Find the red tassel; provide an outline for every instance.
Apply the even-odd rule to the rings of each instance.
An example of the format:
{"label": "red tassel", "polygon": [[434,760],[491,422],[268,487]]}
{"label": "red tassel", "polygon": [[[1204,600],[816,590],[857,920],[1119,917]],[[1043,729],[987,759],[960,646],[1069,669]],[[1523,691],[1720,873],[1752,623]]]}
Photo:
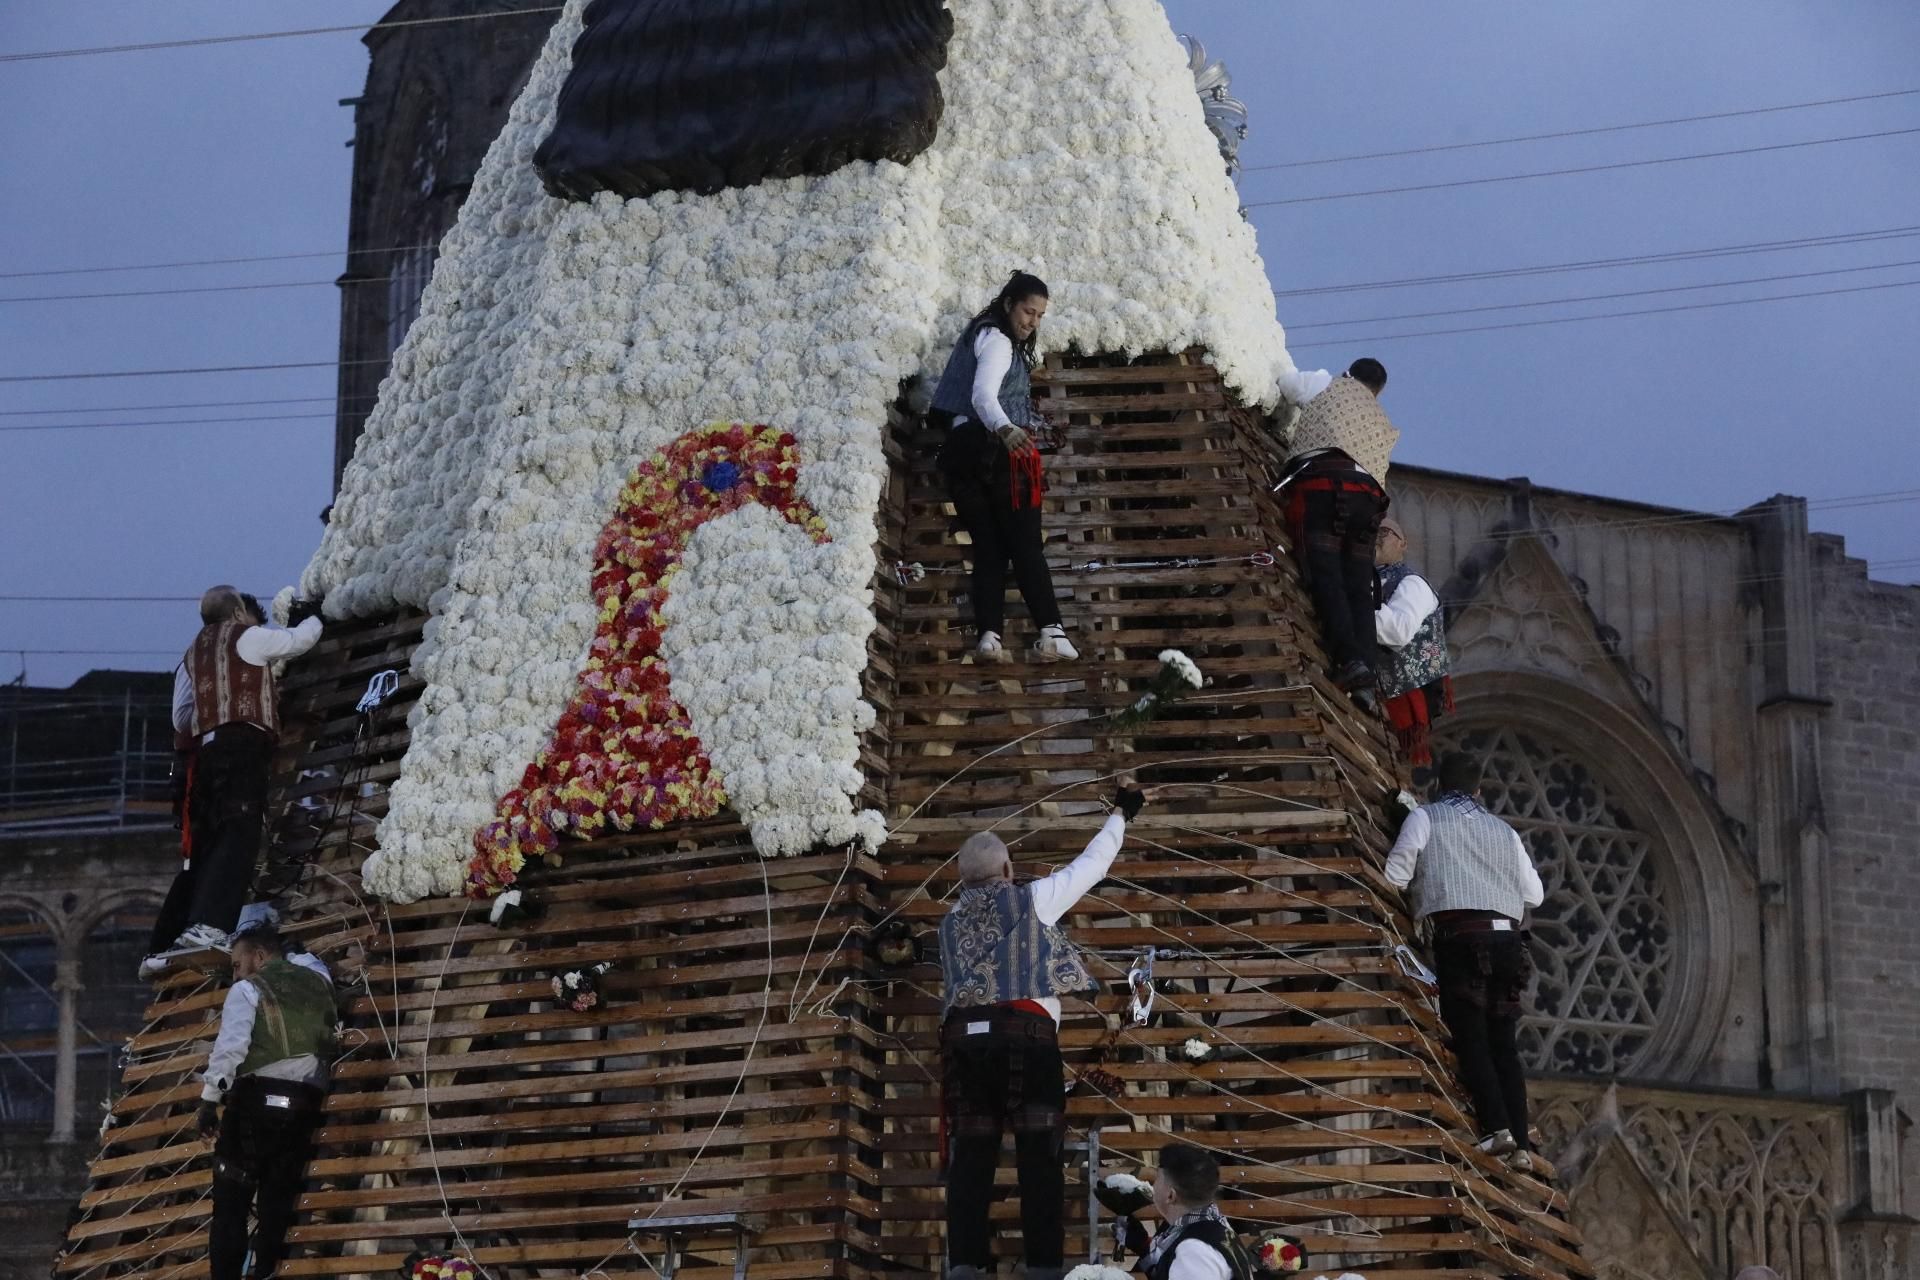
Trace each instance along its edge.
{"label": "red tassel", "polygon": [[197,751],[189,753],[185,786],[185,793],[181,825],[181,852],[183,863],[183,869],[191,865],[192,851],[192,803],[194,787],[194,777],[197,766]]}
{"label": "red tassel", "polygon": [[1027,447],[1011,453],[1009,457],[1011,488],[1011,505],[1016,510],[1038,508],[1045,491],[1043,461],[1038,449]]}

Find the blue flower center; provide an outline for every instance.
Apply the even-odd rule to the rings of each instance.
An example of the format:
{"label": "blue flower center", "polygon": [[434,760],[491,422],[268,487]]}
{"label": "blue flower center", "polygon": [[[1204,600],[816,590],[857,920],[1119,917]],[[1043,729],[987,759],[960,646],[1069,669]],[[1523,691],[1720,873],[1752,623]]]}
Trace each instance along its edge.
{"label": "blue flower center", "polygon": [[711,492],[720,493],[735,487],[742,479],[741,469],[735,463],[725,460],[713,460],[706,465],[701,474],[700,483]]}

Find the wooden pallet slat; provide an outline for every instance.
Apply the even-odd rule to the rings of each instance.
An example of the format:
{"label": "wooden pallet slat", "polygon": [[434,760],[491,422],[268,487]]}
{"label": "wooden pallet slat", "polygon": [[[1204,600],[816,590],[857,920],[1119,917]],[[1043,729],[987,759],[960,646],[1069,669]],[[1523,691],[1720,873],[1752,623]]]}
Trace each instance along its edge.
{"label": "wooden pallet slat", "polygon": [[[1589,1276],[1553,1189],[1474,1152],[1438,1014],[1390,956],[1411,925],[1383,876],[1388,796],[1406,780],[1384,726],[1329,686],[1313,616],[1277,525],[1272,445],[1199,351],[1050,359],[1035,387],[1065,438],[1047,459],[1049,558],[1083,659],[1065,664],[973,662],[965,622],[968,561],[931,460],[939,439],[897,413],[890,429],[867,691],[880,719],[862,745],[868,802],[890,813],[891,841],[875,855],[829,850],[762,864],[734,815],[565,846],[565,865],[525,875],[548,913],[503,930],[457,899],[386,905],[366,897],[357,876],[408,745],[407,710],[423,686],[408,666],[425,620],[415,613],[336,626],[286,681],[289,722],[269,811],[277,847],[315,860],[295,892],[288,928],[310,946],[360,966],[342,985],[349,1028],[284,1275],[322,1277],[389,1273],[413,1249],[461,1238],[496,1280],[584,1270],[649,1274],[627,1247],[627,1220],[665,1205],[759,1216],[748,1273],[761,1280],[932,1272],[941,1253],[936,965],[886,970],[866,948],[872,925],[893,918],[931,935],[954,885],[951,856],[965,835],[991,823],[1013,843],[1022,870],[1060,865],[1086,843],[1120,769],[1162,787],[1105,882],[1068,917],[1101,989],[1067,1003],[1060,1044],[1074,1072],[1102,1053],[1119,1092],[1074,1091],[1069,1125],[1100,1128],[1107,1169],[1138,1169],[1172,1133],[1221,1153],[1229,1212],[1299,1231],[1324,1270],[1385,1262],[1401,1280]],[[60,1275],[190,1280],[202,1277],[209,1153],[193,1132],[196,1082],[222,996],[220,973],[204,959],[157,984]],[[1109,723],[1154,673],[1163,646],[1186,650],[1212,681],[1205,693],[1128,734]],[[605,1007],[583,1014],[553,1007],[549,974],[606,960]],[[1149,1025],[1125,1028],[1124,971],[1151,947],[1162,992]],[[686,1275],[732,1274],[731,1237],[692,1240]],[[393,668],[401,687],[369,725],[352,710],[372,673]],[[1085,1256],[1084,1187],[1073,1172],[1069,1252]],[[1012,1201],[996,1210],[1003,1254],[1018,1252]],[[1189,1039],[1214,1046],[1209,1062],[1184,1060]],[[894,575],[895,560],[932,571],[916,582]]]}

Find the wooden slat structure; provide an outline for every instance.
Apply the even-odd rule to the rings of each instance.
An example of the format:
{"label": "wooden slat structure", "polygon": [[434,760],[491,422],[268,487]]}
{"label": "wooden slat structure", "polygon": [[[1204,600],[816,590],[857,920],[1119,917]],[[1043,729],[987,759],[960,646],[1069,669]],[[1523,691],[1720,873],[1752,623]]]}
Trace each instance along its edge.
{"label": "wooden slat structure", "polygon": [[[735,1268],[741,1222],[751,1277],[938,1275],[943,1250],[938,1161],[937,965],[887,968],[870,943],[876,927],[901,919],[930,942],[965,834],[994,824],[1026,867],[1066,860],[1086,842],[1121,770],[1161,789],[1104,885],[1070,918],[1103,987],[1066,1010],[1073,1138],[1097,1128],[1103,1171],[1137,1171],[1171,1133],[1221,1152],[1234,1217],[1303,1235],[1319,1269],[1391,1270],[1397,1277],[1589,1275],[1549,1177],[1518,1175],[1475,1151],[1434,1005],[1393,956],[1412,929],[1382,877],[1390,797],[1404,781],[1381,723],[1332,689],[1269,491],[1275,456],[1256,419],[1236,406],[1200,352],[1050,360],[1039,386],[1064,439],[1048,460],[1050,557],[1081,661],[978,663],[963,623],[967,548],[940,496],[930,437],[904,418],[894,423],[867,693],[882,714],[865,747],[869,803],[885,807],[896,829],[877,855],[836,849],[771,863],[754,855],[739,824],[721,820],[573,845],[563,867],[528,875],[546,915],[497,929],[480,903],[444,899],[392,907],[361,894],[358,873],[406,745],[417,615],[339,627],[287,682],[291,728],[278,784],[269,880],[287,886],[294,930],[342,969],[348,1030],[286,1275],[335,1276],[389,1273],[414,1249],[465,1252],[492,1276],[647,1273],[661,1262],[667,1218],[714,1216],[689,1229],[681,1274],[721,1276]],[[225,974],[212,964],[181,963],[164,979],[138,1036],[60,1276],[202,1277],[210,1161],[191,1121]],[[1114,725],[1170,646],[1188,653],[1209,685],[1131,733]],[[605,960],[604,1006],[581,1014],[555,1005],[549,975]],[[1151,952],[1159,996],[1146,1026],[1126,1020],[1125,971]],[[371,676],[397,670],[399,691],[371,717],[352,710]],[[1084,1179],[1072,1175],[1069,1254],[1088,1253]],[[1018,1256],[1017,1215],[1002,1203],[1005,1253]],[[1013,607],[1010,649],[1028,638]]]}

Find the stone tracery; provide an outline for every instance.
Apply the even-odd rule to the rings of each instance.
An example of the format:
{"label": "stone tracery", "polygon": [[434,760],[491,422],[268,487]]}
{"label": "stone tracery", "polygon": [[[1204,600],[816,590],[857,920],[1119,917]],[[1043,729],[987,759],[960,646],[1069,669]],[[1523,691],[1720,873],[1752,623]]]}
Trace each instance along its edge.
{"label": "stone tracery", "polygon": [[1533,1012],[1522,1025],[1522,1048],[1534,1068],[1580,1074],[1627,1072],[1639,1060],[1662,1014],[1676,940],[1653,840],[1601,780],[1575,755],[1542,736],[1511,727],[1471,729],[1456,744],[1486,756],[1488,771],[1485,795],[1489,807],[1513,824],[1528,842],[1548,895],[1531,920],[1539,978],[1533,994]]}

